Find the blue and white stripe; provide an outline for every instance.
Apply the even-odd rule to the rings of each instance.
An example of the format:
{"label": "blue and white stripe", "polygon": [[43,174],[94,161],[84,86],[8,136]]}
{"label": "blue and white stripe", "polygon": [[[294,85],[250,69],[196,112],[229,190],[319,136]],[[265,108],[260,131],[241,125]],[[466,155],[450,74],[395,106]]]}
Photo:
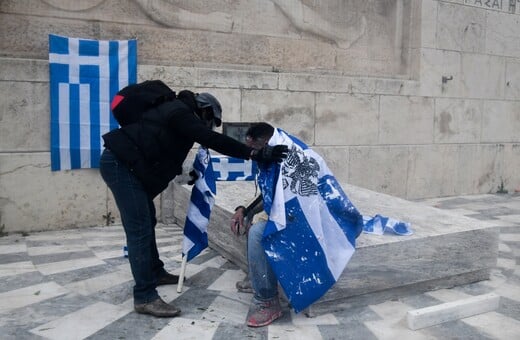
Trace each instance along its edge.
{"label": "blue and white stripe", "polygon": [[110,101],[119,89],[136,82],[137,74],[137,40],[103,41],[65,37],[49,34],[50,92],[51,120],[51,170],[58,170],[99,167],[99,159],[102,149],[102,135],[118,126],[110,111]]}
{"label": "blue and white stripe", "polygon": [[210,155],[208,150],[200,146],[193,165],[195,171],[197,172],[198,178],[193,185],[184,228],[183,252],[183,256],[187,256],[187,262],[192,259],[208,246],[207,230],[209,222],[210,214],[215,202],[216,188],[215,178]]}
{"label": "blue and white stripe", "polygon": [[362,230],[363,218],[347,197],[322,158],[298,139],[277,128],[269,142],[270,145],[284,144],[289,147],[289,156],[280,164],[273,164],[267,167],[260,165],[259,184],[263,194],[264,206],[269,218],[264,234],[263,245],[271,265],[292,306],[296,312],[303,310],[324,295],[339,278],[355,250],[355,240]]}
{"label": "blue and white stripe", "polygon": [[250,161],[252,160],[247,160],[231,157],[220,155],[212,156],[212,161],[213,167],[215,174],[215,179],[218,181],[250,181],[254,180],[257,172],[256,162]]}
{"label": "blue and white stripe", "polygon": [[411,228],[409,222],[405,222],[394,219],[377,214],[373,217],[369,216],[363,216],[364,224],[363,228],[363,232],[369,234],[382,235],[389,232],[402,236],[408,236],[414,234]]}

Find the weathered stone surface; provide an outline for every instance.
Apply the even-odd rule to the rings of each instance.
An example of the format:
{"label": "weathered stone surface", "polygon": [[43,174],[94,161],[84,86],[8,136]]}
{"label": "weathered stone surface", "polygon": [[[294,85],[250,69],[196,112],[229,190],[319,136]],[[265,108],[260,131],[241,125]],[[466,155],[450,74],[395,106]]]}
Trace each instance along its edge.
{"label": "weathered stone surface", "polygon": [[[5,34],[0,39],[0,49],[14,56],[44,58],[47,33],[99,39],[137,37],[140,43],[139,58],[163,63],[206,63],[236,65],[262,65],[288,71],[315,70],[335,70],[352,74],[391,75],[410,73],[408,53],[400,53],[411,46],[414,35],[410,33],[418,23],[412,24],[411,16],[418,6],[412,3],[390,0],[376,2],[342,1],[328,1],[326,5],[313,4],[299,0],[274,0],[259,7],[253,0],[242,0],[232,3],[222,0],[209,3],[197,1],[160,1],[136,0],[129,3],[121,0],[82,1],[82,5],[74,6],[65,1],[53,0],[51,4],[9,0],[2,2],[0,9]],[[24,35],[24,39],[13,38]]]}
{"label": "weathered stone surface", "polygon": [[[356,252],[338,282],[318,303],[401,287],[412,287],[424,290],[445,287],[482,280],[488,278],[490,269],[495,266],[498,252],[498,230],[485,223],[456,214],[346,184],[343,189],[362,214],[369,215],[379,214],[411,222],[415,233],[411,236],[386,235],[381,236],[362,234],[357,241]],[[245,248],[245,237],[234,237],[229,230],[229,220],[235,206],[243,203],[246,196],[252,195],[247,188],[240,183],[228,183],[218,188],[217,203],[218,208],[212,216],[208,232],[211,246],[227,258],[239,265],[242,269],[246,269]],[[174,214],[183,220],[189,196],[189,188],[175,185],[174,190],[175,199],[178,203]]]}
{"label": "weathered stone surface", "polygon": [[457,174],[457,170],[459,151],[458,146],[454,145],[438,145],[428,146],[418,146],[410,147],[410,154],[408,168],[407,193],[407,198],[417,198],[423,196],[429,196],[434,197],[454,195],[458,176],[453,174]]}
{"label": "weathered stone surface", "polygon": [[[433,142],[433,130],[434,102],[431,98],[421,97],[389,96],[380,96],[379,124],[379,144],[427,144]],[[413,133],[408,132],[413,131]]]}
{"label": "weathered stone surface", "polygon": [[421,54],[420,77],[420,86],[419,93],[423,96],[442,97],[446,96],[451,97],[460,97],[462,92],[461,52],[457,52],[434,49],[422,49]]}
{"label": "weathered stone surface", "polygon": [[438,6],[439,2],[435,0],[422,0],[422,10],[421,40],[421,46],[429,48],[436,48],[436,42],[437,20]]}
{"label": "weathered stone surface", "polygon": [[517,100],[520,96],[520,59],[510,59],[506,60],[505,85],[506,83],[505,92],[505,97],[510,100]]}
{"label": "weathered stone surface", "polygon": [[[102,216],[107,214],[107,189],[102,180],[97,169],[86,169],[78,171],[70,171],[50,172],[50,156],[48,152],[40,153],[28,153],[12,154],[0,153],[0,213],[0,225],[5,225],[5,231],[9,232],[18,231],[31,231],[73,228],[106,224]],[[111,215],[117,217],[117,212],[111,209]]]}
{"label": "weathered stone surface", "polygon": [[[486,39],[485,38],[486,52],[490,54],[520,58],[520,36],[517,34],[512,33],[517,32],[520,25],[520,15],[514,15],[490,11],[488,13]],[[520,3],[515,6],[520,8]]]}
{"label": "weathered stone surface", "polygon": [[486,12],[478,8],[466,7],[439,1],[438,10],[438,24],[437,47],[446,50],[452,50],[470,52],[484,52],[486,37]]}
{"label": "weathered stone surface", "polygon": [[481,137],[483,106],[483,101],[474,100],[448,99],[439,98],[435,100],[434,139],[434,143],[478,143]]}
{"label": "weathered stone surface", "polygon": [[463,54],[461,61],[462,66],[461,70],[462,92],[465,97],[480,99],[484,98],[491,99],[500,99],[504,97],[505,58],[488,55],[474,54]]}
{"label": "weathered stone surface", "polygon": [[379,100],[377,96],[363,95],[335,94],[319,94],[316,98],[316,145],[320,146],[329,145],[364,145],[377,144],[378,132],[378,116]]}
{"label": "weathered stone surface", "polygon": [[502,142],[513,142],[517,141],[520,134],[520,101],[503,101],[499,102],[493,101],[485,101],[484,105],[482,131],[482,142],[493,142],[497,143]]}
{"label": "weathered stone surface", "polygon": [[315,119],[313,109],[314,95],[309,93],[301,92],[271,91],[260,91],[248,90],[242,92],[242,105],[241,120],[247,122],[253,122],[266,121],[278,127],[289,130],[308,144],[312,144],[315,138],[314,131]]}
{"label": "weathered stone surface", "polygon": [[[351,183],[364,188],[393,195],[400,197],[406,197],[409,160],[409,148],[406,146],[390,146],[368,147],[359,146],[361,147],[350,147],[348,162],[344,162],[344,166],[349,168],[349,177],[348,181],[340,181],[343,183]],[[336,172],[333,172],[337,178]]]}
{"label": "weathered stone surface", "polygon": [[14,82],[0,81],[0,123],[0,152],[13,152],[28,151],[37,152],[50,150],[50,133],[49,128],[50,124],[49,105],[49,84],[46,82]]}

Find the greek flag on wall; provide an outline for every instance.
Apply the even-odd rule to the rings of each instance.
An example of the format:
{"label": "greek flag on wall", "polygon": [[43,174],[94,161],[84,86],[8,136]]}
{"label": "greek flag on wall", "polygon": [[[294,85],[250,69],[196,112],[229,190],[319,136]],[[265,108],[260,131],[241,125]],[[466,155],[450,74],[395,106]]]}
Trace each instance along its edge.
{"label": "greek flag on wall", "polygon": [[272,164],[266,167],[259,164],[260,173],[258,181],[262,192],[265,210],[269,216],[262,243],[271,266],[295,311],[298,312],[306,308],[325,294],[339,278],[355,250],[355,241],[363,227],[363,218],[348,198],[322,158],[301,141],[278,128],[269,142],[270,145],[284,144],[289,147],[288,157],[280,164]]}
{"label": "greek flag on wall", "polygon": [[212,208],[215,202],[216,188],[215,178],[210,155],[208,150],[200,146],[194,161],[193,167],[197,174],[198,178],[193,185],[184,228],[183,251],[183,256],[187,256],[187,262],[192,259],[208,246],[208,242],[207,229]]}
{"label": "greek flag on wall", "polygon": [[101,41],[66,37],[49,34],[50,92],[51,122],[51,170],[58,170],[99,167],[99,160],[102,149],[102,135],[118,126],[110,111],[110,101],[119,89],[136,82],[137,74],[137,40],[127,40]]}

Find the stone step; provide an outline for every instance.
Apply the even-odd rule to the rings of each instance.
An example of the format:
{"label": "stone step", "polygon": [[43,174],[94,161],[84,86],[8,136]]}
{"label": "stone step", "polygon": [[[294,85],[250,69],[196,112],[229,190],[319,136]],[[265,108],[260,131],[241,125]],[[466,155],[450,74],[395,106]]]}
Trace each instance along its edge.
{"label": "stone step", "polygon": [[[385,298],[412,291],[424,291],[450,287],[488,279],[491,270],[496,264],[498,253],[498,229],[486,222],[473,219],[448,211],[349,185],[343,185],[343,189],[353,203],[363,215],[371,215],[379,214],[411,223],[414,234],[409,236],[361,234],[357,240],[356,251],[337,283],[318,303],[362,296],[376,292]],[[222,255],[246,271],[247,267],[245,255],[246,240],[245,236],[237,237],[231,234],[229,222],[235,207],[249,201],[255,194],[254,184],[249,182],[218,182],[216,205],[212,213],[208,231],[210,246]],[[171,188],[172,192],[173,209],[163,207],[163,212],[168,212],[181,227],[184,223],[191,187],[172,184]]]}

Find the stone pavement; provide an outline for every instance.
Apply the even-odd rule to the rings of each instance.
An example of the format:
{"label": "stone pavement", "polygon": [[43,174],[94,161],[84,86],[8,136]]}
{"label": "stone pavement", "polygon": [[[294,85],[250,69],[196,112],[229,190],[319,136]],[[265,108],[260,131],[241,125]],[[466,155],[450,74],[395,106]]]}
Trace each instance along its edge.
{"label": "stone pavement", "polygon": [[[234,285],[246,275],[211,249],[207,249],[188,265],[186,282],[182,294],[177,294],[175,286],[159,286],[159,293],[164,299],[181,307],[182,315],[176,318],[159,319],[133,312],[132,289],[133,283],[127,260],[123,255],[124,235],[121,226],[102,227],[85,229],[9,235],[0,238],[0,339],[269,339],[508,339],[520,339],[520,195],[493,195],[489,194],[425,200],[421,202],[443,209],[450,209],[467,216],[492,222],[500,231],[499,258],[490,280],[426,293],[411,292],[397,296],[365,296],[354,303],[347,301],[313,308],[316,317],[308,318],[301,314],[294,315],[285,304],[285,315],[267,328],[252,329],[244,325],[251,295],[236,292]],[[500,307],[494,311],[414,331],[408,329],[406,325],[407,311],[483,294],[493,292],[500,296]],[[182,233],[178,226],[157,226],[158,247],[167,270],[178,273],[180,266],[180,253]]]}

